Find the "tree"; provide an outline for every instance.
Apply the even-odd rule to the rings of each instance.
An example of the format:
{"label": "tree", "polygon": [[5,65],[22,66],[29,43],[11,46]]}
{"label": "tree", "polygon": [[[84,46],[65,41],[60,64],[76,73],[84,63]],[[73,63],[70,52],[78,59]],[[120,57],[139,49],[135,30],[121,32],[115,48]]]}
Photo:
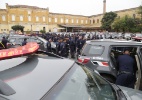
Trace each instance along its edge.
{"label": "tree", "polygon": [[24,28],[24,26],[20,25],[15,25],[11,27],[12,29],[16,31],[19,30],[22,32],[23,32]]}
{"label": "tree", "polygon": [[46,31],[44,30],[40,30],[41,33],[46,33]]}
{"label": "tree", "polygon": [[114,21],[114,20],[117,16],[117,14],[113,12],[108,12],[107,14],[106,12],[101,21],[102,25],[101,27],[106,30],[109,31],[111,30],[111,25]]}
{"label": "tree", "polygon": [[134,32],[139,31],[139,29],[136,19],[129,17],[126,15],[126,16],[120,19],[115,19],[115,20],[112,24],[112,28],[117,31],[121,31],[126,32],[126,31],[130,32]]}
{"label": "tree", "polygon": [[139,6],[138,10],[138,14],[140,14],[141,16],[141,21],[142,23],[142,6]]}

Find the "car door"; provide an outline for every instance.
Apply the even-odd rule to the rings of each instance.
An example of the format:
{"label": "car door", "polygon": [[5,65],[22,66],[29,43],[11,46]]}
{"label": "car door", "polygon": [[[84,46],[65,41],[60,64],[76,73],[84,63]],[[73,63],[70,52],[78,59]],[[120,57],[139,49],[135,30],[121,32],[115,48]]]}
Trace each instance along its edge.
{"label": "car door", "polygon": [[134,87],[137,89],[142,90],[142,73],[141,75],[142,71],[142,46],[140,47],[139,47],[137,51],[137,55],[135,55],[136,60],[138,68],[137,72],[136,73],[136,85],[138,85]]}

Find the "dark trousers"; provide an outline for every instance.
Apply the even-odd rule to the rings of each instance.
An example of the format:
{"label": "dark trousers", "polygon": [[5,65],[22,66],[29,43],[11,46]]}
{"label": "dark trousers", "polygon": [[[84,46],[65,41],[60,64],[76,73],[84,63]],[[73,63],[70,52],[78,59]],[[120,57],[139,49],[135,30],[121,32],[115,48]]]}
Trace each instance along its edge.
{"label": "dark trousers", "polygon": [[116,83],[118,85],[123,86],[131,88],[134,88],[135,78],[136,77],[132,74],[120,74],[117,76]]}

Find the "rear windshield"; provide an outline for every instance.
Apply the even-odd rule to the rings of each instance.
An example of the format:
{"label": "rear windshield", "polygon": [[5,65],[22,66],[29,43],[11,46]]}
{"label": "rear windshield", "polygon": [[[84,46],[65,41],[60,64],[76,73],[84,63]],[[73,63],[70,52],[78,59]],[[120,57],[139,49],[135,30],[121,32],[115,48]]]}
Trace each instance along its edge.
{"label": "rear windshield", "polygon": [[84,48],[84,50],[83,50],[81,55],[84,56],[91,56],[98,55],[102,55],[102,54],[104,50],[104,46],[93,45],[87,44]]}

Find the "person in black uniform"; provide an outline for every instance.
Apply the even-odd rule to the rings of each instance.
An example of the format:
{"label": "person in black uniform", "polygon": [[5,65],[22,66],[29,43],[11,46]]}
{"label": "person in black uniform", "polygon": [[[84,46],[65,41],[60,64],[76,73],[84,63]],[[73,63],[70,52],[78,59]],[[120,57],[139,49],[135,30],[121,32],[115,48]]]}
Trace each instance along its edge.
{"label": "person in black uniform", "polygon": [[125,49],[124,52],[124,54],[117,57],[119,58],[117,60],[118,64],[118,68],[119,72],[116,80],[116,84],[119,85],[131,88],[134,88],[135,79],[134,72],[134,66],[135,62],[133,58],[130,56],[130,52],[129,49]]}
{"label": "person in black uniform", "polygon": [[5,49],[7,49],[7,44],[8,40],[4,37],[3,36],[2,43],[3,44]]}
{"label": "person in black uniform", "polygon": [[56,42],[56,54],[59,55],[60,55],[59,51],[60,53],[60,47],[62,40],[61,38],[57,40],[59,41]]}
{"label": "person in black uniform", "polygon": [[24,38],[24,42],[23,40],[22,45],[23,46],[27,44],[27,38]]}
{"label": "person in black uniform", "polygon": [[70,42],[70,52],[71,58],[74,58],[76,47],[75,41],[75,37],[71,37]]}
{"label": "person in black uniform", "polygon": [[66,39],[64,39],[60,46],[60,55],[63,57],[67,57],[67,52],[66,43]]}
{"label": "person in black uniform", "polygon": [[47,52],[52,52],[51,44],[52,40],[51,38],[50,38],[47,43]]}
{"label": "person in black uniform", "polygon": [[82,36],[79,36],[79,38],[76,42],[76,46],[77,56],[77,58],[79,54],[80,56],[80,52],[81,50],[83,45],[82,42]]}

